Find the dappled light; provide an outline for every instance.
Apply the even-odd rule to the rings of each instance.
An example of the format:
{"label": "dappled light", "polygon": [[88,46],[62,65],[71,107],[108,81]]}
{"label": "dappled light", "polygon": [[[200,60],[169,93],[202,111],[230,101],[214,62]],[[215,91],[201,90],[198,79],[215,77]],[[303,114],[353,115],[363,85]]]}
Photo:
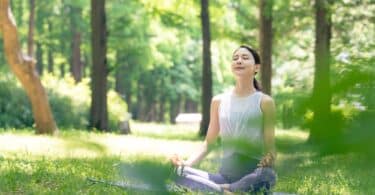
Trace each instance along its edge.
{"label": "dappled light", "polygon": [[0,0],[0,194],[230,194],[234,193],[271,194],[375,194],[375,100],[375,4],[373,0],[352,1],[348,0],[290,0],[282,1],[260,0],[253,1],[243,0],[132,0],[50,1]]}
{"label": "dappled light", "polygon": [[[116,193],[123,192],[123,188],[100,183],[90,185],[86,178],[103,180],[107,182],[126,182],[134,191],[139,191],[138,185],[162,192],[166,185],[170,187],[170,181],[173,177],[173,168],[167,161],[166,157],[178,152],[187,157],[199,145],[199,141],[189,141],[133,136],[124,136],[112,134],[90,133],[78,131],[64,132],[59,137],[36,136],[26,132],[22,133],[9,133],[0,135],[0,152],[2,156],[0,160],[1,167],[0,172],[0,183],[3,187],[4,182],[19,181],[1,190],[23,193],[21,192],[30,191],[44,192],[51,190],[57,192],[64,189],[63,193],[80,191],[85,192],[97,192]],[[363,161],[366,157],[358,154],[321,156],[315,149],[308,145],[304,144],[308,137],[308,133],[297,130],[276,130],[276,144],[279,149],[277,166],[278,174],[278,182],[277,191],[292,191],[299,194],[313,194],[327,191],[339,194],[346,194],[361,193],[360,189],[368,189],[368,193],[372,192],[370,186],[374,181],[374,168],[370,162]],[[208,156],[206,161],[202,162],[199,167],[214,171],[218,169],[217,164],[217,159],[220,154],[216,149]],[[33,179],[31,183],[24,185],[30,175]],[[187,129],[184,134],[190,134],[194,129]],[[68,185],[70,190],[66,189],[61,185]],[[165,126],[164,129],[173,128],[173,126]],[[47,185],[46,190],[39,187]],[[167,129],[163,134],[170,134]],[[359,177],[368,179],[355,180]],[[139,126],[147,125],[140,122]],[[69,178],[62,183],[63,178]],[[28,160],[23,160],[26,156]],[[296,187],[295,183],[300,183]]]}
{"label": "dappled light", "polygon": [[[153,138],[149,136],[142,137],[138,135],[124,136],[113,134],[103,134],[93,135],[86,132],[75,131],[69,132],[63,132],[59,137],[39,136],[34,136],[29,133],[23,134],[2,134],[0,137],[0,147],[2,152],[11,154],[16,153],[30,154],[40,156],[48,156],[52,158],[63,158],[67,157],[76,158],[82,157],[91,158],[99,157],[105,155],[117,155],[124,156],[141,154],[150,155],[162,155],[167,156],[178,152],[185,156],[189,156],[198,145],[198,143],[188,140],[184,141],[180,140],[171,140],[171,137],[175,136],[167,130],[164,133],[168,139],[162,139],[159,137]],[[191,130],[179,134],[183,137],[189,137]],[[148,131],[143,132],[138,132],[142,135],[147,135]],[[140,126],[144,126],[146,124],[139,124]],[[180,150],[184,148],[186,150]]]}

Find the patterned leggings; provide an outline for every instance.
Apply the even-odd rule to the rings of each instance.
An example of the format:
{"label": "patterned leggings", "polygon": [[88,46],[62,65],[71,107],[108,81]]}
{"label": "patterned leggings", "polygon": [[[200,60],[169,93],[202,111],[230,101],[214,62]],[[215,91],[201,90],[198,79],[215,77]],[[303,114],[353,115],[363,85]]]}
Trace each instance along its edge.
{"label": "patterned leggings", "polygon": [[232,182],[227,178],[220,174],[213,174],[197,169],[189,167],[184,167],[183,170],[180,166],[177,171],[179,176],[176,181],[177,184],[181,185],[193,190],[207,191],[222,192],[222,189],[219,184],[229,184],[229,190],[233,192],[257,192],[263,189],[268,191],[271,187],[275,185],[276,179],[276,175],[273,169],[269,168],[257,168],[252,172],[244,176],[237,181]]}

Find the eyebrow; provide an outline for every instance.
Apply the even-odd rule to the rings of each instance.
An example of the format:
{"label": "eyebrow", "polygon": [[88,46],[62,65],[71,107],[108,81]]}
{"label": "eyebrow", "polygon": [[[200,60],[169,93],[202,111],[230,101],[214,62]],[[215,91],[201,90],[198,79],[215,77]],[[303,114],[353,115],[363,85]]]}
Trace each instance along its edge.
{"label": "eyebrow", "polygon": [[[241,56],[250,56],[249,54],[242,54]],[[235,56],[240,56],[239,54],[234,54],[236,55],[232,55]]]}
{"label": "eyebrow", "polygon": [[[248,54],[243,54],[240,56],[245,57],[250,57],[250,55]],[[237,57],[241,55],[235,54],[237,55],[233,55],[233,57]]]}

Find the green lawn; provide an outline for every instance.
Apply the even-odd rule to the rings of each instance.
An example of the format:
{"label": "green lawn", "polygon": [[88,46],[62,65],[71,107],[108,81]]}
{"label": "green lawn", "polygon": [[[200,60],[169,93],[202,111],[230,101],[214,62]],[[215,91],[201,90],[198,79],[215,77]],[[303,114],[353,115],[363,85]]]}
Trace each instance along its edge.
{"label": "green lawn", "polygon": [[[165,157],[177,152],[185,156],[189,156],[199,144],[199,140],[196,136],[196,126],[181,126],[132,123],[133,135],[126,136],[108,133],[89,132],[74,130],[62,131],[59,136],[54,137],[34,135],[31,131],[0,130],[0,194],[143,194],[143,192],[126,191],[120,188],[104,184],[91,184],[86,178],[93,178],[114,181],[126,180],[134,183],[143,182],[159,185],[168,180],[172,168]],[[310,147],[304,143],[308,135],[305,131],[293,130],[277,130],[278,161],[277,162],[278,182],[274,190],[278,192],[301,194],[375,194],[375,166],[367,157],[356,154],[347,154],[320,156]],[[201,163],[199,167],[212,171],[217,170],[216,158],[219,152],[213,152]]]}

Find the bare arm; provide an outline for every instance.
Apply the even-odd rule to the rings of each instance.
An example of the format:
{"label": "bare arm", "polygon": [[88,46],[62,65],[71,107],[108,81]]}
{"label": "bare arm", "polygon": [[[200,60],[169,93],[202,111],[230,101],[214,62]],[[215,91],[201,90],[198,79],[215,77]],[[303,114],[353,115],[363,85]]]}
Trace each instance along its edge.
{"label": "bare arm", "polygon": [[264,118],[263,119],[263,135],[264,139],[265,155],[259,164],[259,166],[266,167],[271,167],[274,165],[276,157],[275,140],[275,130],[276,112],[275,105],[273,99],[269,96],[265,95],[262,99],[261,103],[261,107],[263,114]]}
{"label": "bare arm", "polygon": [[215,96],[212,100],[211,102],[210,115],[210,121],[206,136],[206,137],[199,150],[196,154],[192,156],[187,160],[182,163],[187,166],[192,166],[198,163],[199,162],[208,154],[210,145],[213,144],[218,136],[219,132],[219,119],[218,110],[220,102],[220,100],[219,96]]}

